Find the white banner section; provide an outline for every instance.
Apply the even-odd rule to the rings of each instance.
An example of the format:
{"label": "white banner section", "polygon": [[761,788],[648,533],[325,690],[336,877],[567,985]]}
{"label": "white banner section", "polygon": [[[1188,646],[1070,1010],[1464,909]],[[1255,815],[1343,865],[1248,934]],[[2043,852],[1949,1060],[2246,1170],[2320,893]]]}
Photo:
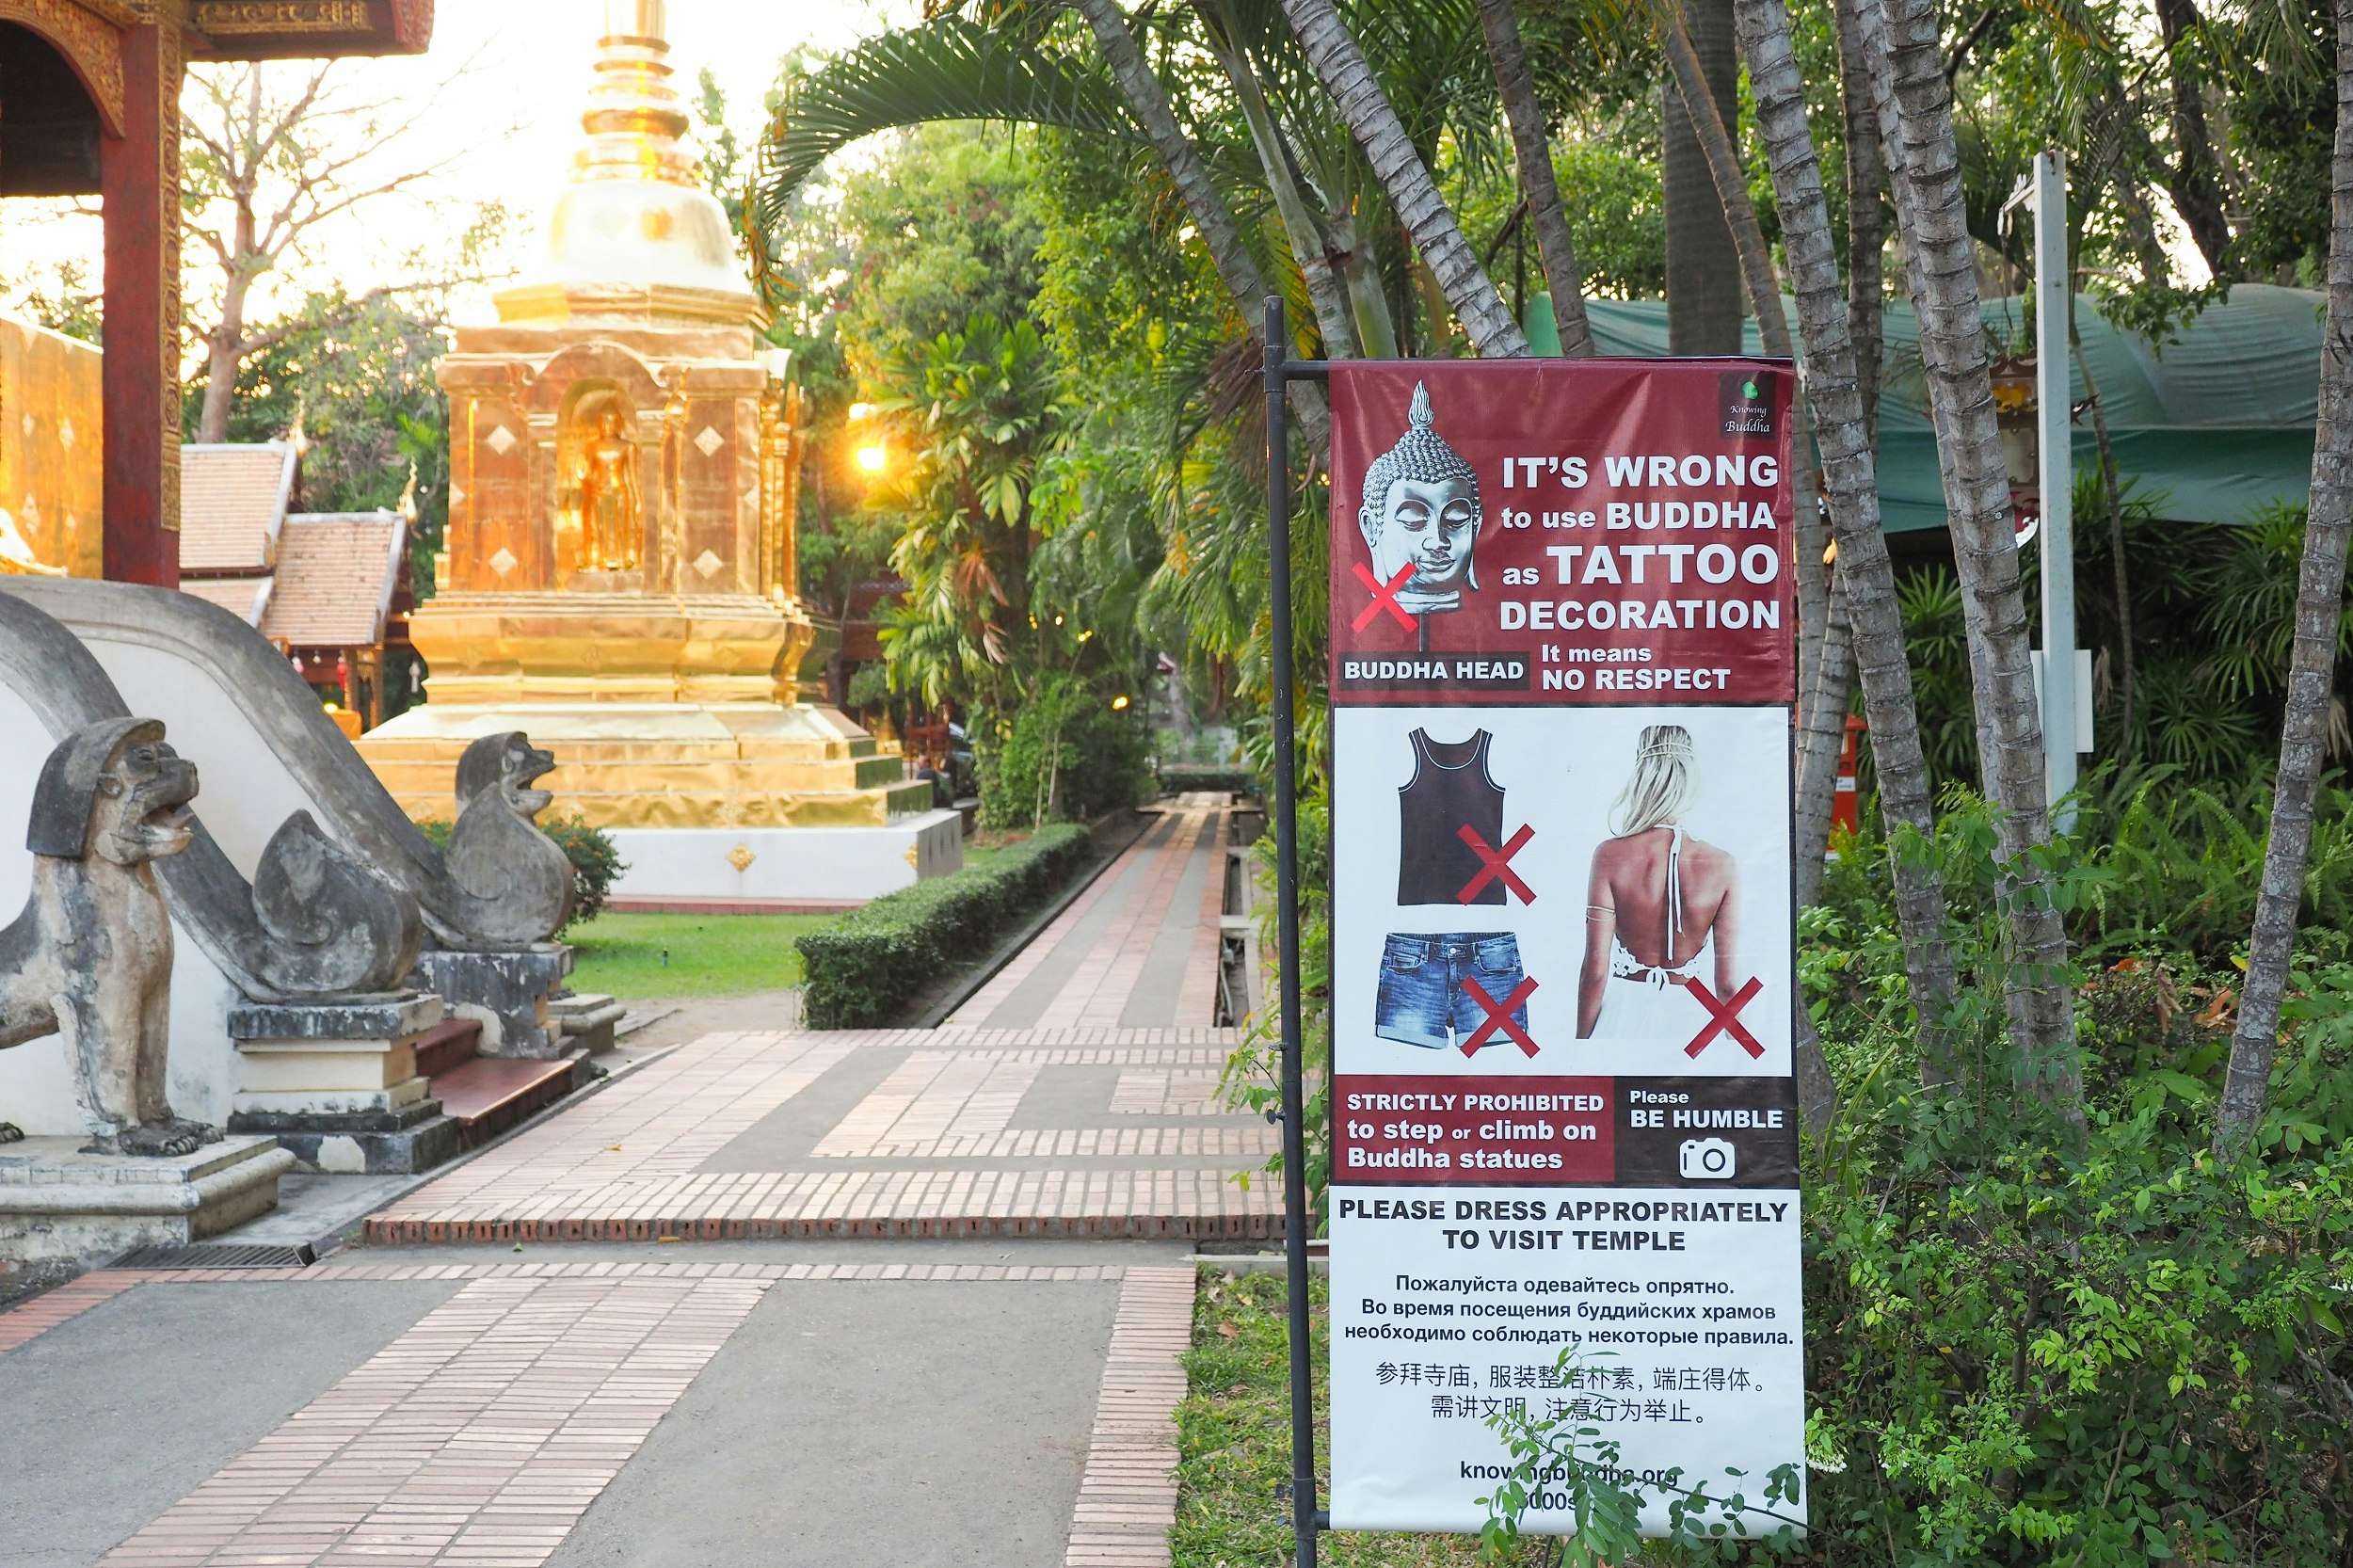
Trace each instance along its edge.
{"label": "white banner section", "polygon": [[[1795,1190],[1485,1188],[1441,1190],[1331,1188],[1331,1512],[1334,1528],[1476,1532],[1490,1516],[1483,1503],[1512,1468],[1491,1418],[1508,1410],[1566,1418],[1618,1445],[1622,1480],[1646,1496],[1645,1532],[1664,1532],[1672,1486],[1747,1497],[1749,1531],[1769,1536],[1781,1522],[1760,1511],[1769,1470],[1793,1461],[1792,1435],[1803,1429],[1799,1198]],[[1531,1533],[1569,1533],[1566,1495],[1541,1485],[1539,1504],[1521,1523]],[[1804,1518],[1802,1500],[1774,1510],[1794,1522]]]}

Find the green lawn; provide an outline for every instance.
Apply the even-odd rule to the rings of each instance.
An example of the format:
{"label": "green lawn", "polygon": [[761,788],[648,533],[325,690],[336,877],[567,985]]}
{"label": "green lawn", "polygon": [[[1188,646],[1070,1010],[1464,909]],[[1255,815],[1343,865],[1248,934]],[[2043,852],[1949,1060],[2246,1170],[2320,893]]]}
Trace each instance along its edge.
{"label": "green lawn", "polygon": [[[1179,1499],[1171,1541],[1174,1568],[1280,1568],[1290,1560],[1292,1535],[1275,1487],[1290,1479],[1288,1341],[1283,1274],[1251,1273],[1229,1278],[1215,1267],[1204,1267],[1196,1298],[1192,1349],[1186,1358],[1189,1390],[1177,1412]],[[1325,1535],[1318,1560],[1337,1568],[1470,1568],[1479,1561],[1476,1537],[1348,1532]],[[1322,1414],[1326,1283],[1318,1275],[1311,1286],[1319,1422],[1318,1457],[1322,1487],[1328,1491],[1328,1418]],[[1531,1543],[1496,1567],[1538,1561],[1538,1548]]]}
{"label": "green lawn", "polygon": [[793,940],[838,919],[831,914],[711,915],[607,912],[566,936],[579,950],[571,984],[578,992],[609,994],[621,999],[725,995],[796,986],[802,982],[802,961]]}
{"label": "green lawn", "polygon": [[[835,915],[710,915],[607,912],[564,936],[579,950],[571,984],[575,990],[625,999],[732,995],[801,985],[802,961],[793,940],[840,918]],[[968,869],[984,865],[1028,835],[991,835],[986,841],[966,843],[963,863]]]}

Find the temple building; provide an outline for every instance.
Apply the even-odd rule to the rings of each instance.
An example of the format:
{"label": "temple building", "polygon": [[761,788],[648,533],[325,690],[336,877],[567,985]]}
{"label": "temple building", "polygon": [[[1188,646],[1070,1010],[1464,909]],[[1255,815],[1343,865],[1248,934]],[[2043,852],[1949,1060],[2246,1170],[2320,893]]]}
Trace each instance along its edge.
{"label": "temple building", "polygon": [[942,833],[926,782],[908,780],[900,757],[801,685],[801,669],[821,631],[798,595],[794,540],[799,430],[787,355],[765,344],[763,310],[744,278],[724,210],[705,187],[670,73],[662,0],[607,0],[580,152],[547,221],[544,259],[536,278],[494,296],[497,322],[459,327],[437,372],[449,399],[452,454],[448,521],[434,596],[411,616],[408,634],[426,665],[425,701],[362,738],[360,751],[412,815],[446,816],[456,757],[478,735],[519,728],[555,755],[557,808],[615,830],[632,868],[623,897],[744,904],[865,897],[961,862],[960,837]]}
{"label": "temple building", "polygon": [[[198,62],[423,53],[432,37],[432,0],[0,0],[0,196],[99,196],[104,223],[103,397],[97,437],[104,455],[101,555],[105,577],[168,586],[177,581],[180,512],[181,383],[180,94],[186,66]],[[90,515],[76,512],[81,526],[97,531]],[[75,559],[89,548],[76,539]]]}
{"label": "temple building", "polygon": [[412,656],[406,627],[413,603],[408,546],[414,518],[412,499],[405,496],[401,509],[316,514],[300,509],[302,441],[297,436],[261,443],[189,444],[183,449],[183,523],[180,532],[180,589],[232,612],[279,646],[347,733],[355,737],[401,711],[408,699]]}
{"label": "temple building", "polygon": [[14,318],[0,317],[0,573],[99,577],[103,570],[102,355],[96,346]]}

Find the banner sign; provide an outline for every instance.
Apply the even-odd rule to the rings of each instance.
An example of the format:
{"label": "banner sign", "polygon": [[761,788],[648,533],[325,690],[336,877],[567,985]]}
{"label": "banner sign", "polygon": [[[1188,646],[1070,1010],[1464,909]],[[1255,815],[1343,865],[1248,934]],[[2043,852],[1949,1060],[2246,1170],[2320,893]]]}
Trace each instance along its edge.
{"label": "banner sign", "polygon": [[[1507,1411],[1598,1430],[1659,1532],[1679,1487],[1762,1501],[1768,1473],[1804,1459],[1796,1112],[1790,1061],[1794,977],[1790,786],[1796,659],[1787,365],[1765,360],[1337,362],[1332,367],[1333,1171],[1330,1193],[1333,1528],[1476,1531],[1511,1464],[1491,1418]],[[1525,1529],[1565,1531],[1569,1498],[1539,1479]]]}

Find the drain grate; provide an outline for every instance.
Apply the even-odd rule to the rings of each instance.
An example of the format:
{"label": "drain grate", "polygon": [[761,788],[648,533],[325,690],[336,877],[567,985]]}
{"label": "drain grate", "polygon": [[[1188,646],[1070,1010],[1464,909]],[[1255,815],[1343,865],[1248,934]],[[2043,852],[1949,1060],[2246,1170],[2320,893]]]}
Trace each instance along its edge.
{"label": "drain grate", "polygon": [[113,1266],[119,1268],[153,1269],[206,1268],[211,1269],[251,1269],[306,1267],[316,1260],[312,1245],[221,1244],[198,1243],[189,1245],[155,1245],[136,1249],[122,1256]]}

